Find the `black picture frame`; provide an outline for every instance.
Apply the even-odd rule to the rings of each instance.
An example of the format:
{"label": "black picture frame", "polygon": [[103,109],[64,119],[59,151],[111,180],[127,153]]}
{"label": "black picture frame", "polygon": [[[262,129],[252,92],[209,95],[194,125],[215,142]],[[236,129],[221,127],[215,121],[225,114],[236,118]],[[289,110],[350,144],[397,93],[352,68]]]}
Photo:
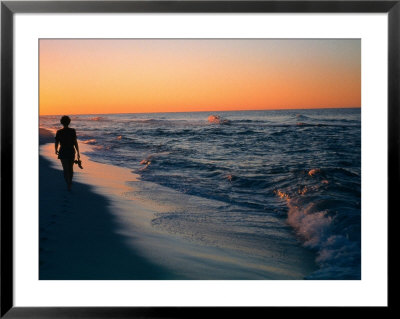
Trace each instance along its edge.
{"label": "black picture frame", "polygon": [[[400,131],[399,120],[400,94],[400,1],[371,1],[367,0],[351,1],[274,1],[1,1],[1,283],[1,317],[12,318],[141,318],[169,318],[201,316],[243,315],[251,318],[255,312],[262,315],[273,312],[282,315],[282,309],[277,307],[227,308],[158,307],[154,308],[134,307],[38,307],[31,308],[14,307],[13,298],[13,156],[13,19],[15,13],[109,13],[132,12],[188,13],[213,12],[240,12],[253,13],[258,12],[281,13],[388,13],[388,173],[388,212],[389,224],[391,215],[399,212],[397,191],[400,187],[399,157]],[[290,307],[284,310],[296,311],[299,316],[310,308],[304,307]],[[388,307],[378,308],[387,311],[391,309],[391,295],[388,294]],[[327,311],[326,307],[319,307],[312,310]],[[388,246],[390,252],[390,236],[393,232],[389,230]],[[340,307],[330,308],[330,312],[337,312]]]}

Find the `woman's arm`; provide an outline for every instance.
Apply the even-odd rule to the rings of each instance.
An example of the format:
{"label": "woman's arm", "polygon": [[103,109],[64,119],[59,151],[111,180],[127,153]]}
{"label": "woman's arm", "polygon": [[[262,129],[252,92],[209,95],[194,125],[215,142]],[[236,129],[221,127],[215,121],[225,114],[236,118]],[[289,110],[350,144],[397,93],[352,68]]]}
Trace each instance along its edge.
{"label": "woman's arm", "polygon": [[77,152],[78,160],[80,157],[79,148],[76,135],[75,134],[74,145]]}
{"label": "woman's arm", "polygon": [[59,154],[58,149],[59,144],[60,142],[59,135],[59,131],[57,131],[55,137],[55,154],[57,155]]}
{"label": "woman's arm", "polygon": [[77,151],[78,160],[80,157],[79,148],[77,140],[76,139],[74,145]]}

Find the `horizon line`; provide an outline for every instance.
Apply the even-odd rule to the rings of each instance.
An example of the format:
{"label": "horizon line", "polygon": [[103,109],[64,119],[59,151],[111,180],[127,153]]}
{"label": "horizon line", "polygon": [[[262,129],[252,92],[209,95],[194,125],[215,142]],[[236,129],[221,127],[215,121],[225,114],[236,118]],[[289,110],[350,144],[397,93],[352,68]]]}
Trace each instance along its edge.
{"label": "horizon line", "polygon": [[[221,110],[199,111],[167,111],[161,112],[163,111],[157,112],[131,112],[97,113],[80,113],[68,114],[72,116],[79,115],[96,115],[119,114],[147,114],[170,113],[195,113],[218,112],[243,112],[248,111],[252,112],[259,111],[276,111],[299,110],[312,110],[335,109],[354,109],[361,108],[361,106],[347,106],[343,107],[328,107],[306,108],[290,108],[268,109],[263,109],[241,110]],[[65,115],[64,113],[54,114],[42,114],[41,115],[39,111],[39,116],[56,116]]]}

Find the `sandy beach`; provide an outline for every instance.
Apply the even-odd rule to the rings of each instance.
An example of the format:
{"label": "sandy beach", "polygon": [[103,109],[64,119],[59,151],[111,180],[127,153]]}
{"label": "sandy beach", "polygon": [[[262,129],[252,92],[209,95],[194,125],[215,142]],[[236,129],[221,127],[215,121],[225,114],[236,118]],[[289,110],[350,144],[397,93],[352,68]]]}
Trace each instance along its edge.
{"label": "sandy beach", "polygon": [[[39,279],[71,279],[75,280],[98,279],[108,280],[123,279],[162,279],[174,277],[164,269],[151,263],[124,242],[124,238],[116,233],[117,222],[111,213],[109,200],[95,192],[89,185],[74,181],[73,190],[68,192],[60,169],[53,168],[51,162],[40,154],[39,165],[40,212],[39,219],[40,228]],[[54,134],[44,129],[40,129],[40,144],[53,143]]]}

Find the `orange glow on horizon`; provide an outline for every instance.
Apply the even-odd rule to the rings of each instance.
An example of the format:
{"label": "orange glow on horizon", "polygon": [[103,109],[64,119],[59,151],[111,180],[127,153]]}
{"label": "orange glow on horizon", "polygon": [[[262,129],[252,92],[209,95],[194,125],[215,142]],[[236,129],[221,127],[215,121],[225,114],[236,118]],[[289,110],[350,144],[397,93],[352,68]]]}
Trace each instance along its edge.
{"label": "orange glow on horizon", "polygon": [[40,115],[63,114],[86,114],[176,112],[310,108],[361,107],[361,40],[234,40],[40,40]]}

